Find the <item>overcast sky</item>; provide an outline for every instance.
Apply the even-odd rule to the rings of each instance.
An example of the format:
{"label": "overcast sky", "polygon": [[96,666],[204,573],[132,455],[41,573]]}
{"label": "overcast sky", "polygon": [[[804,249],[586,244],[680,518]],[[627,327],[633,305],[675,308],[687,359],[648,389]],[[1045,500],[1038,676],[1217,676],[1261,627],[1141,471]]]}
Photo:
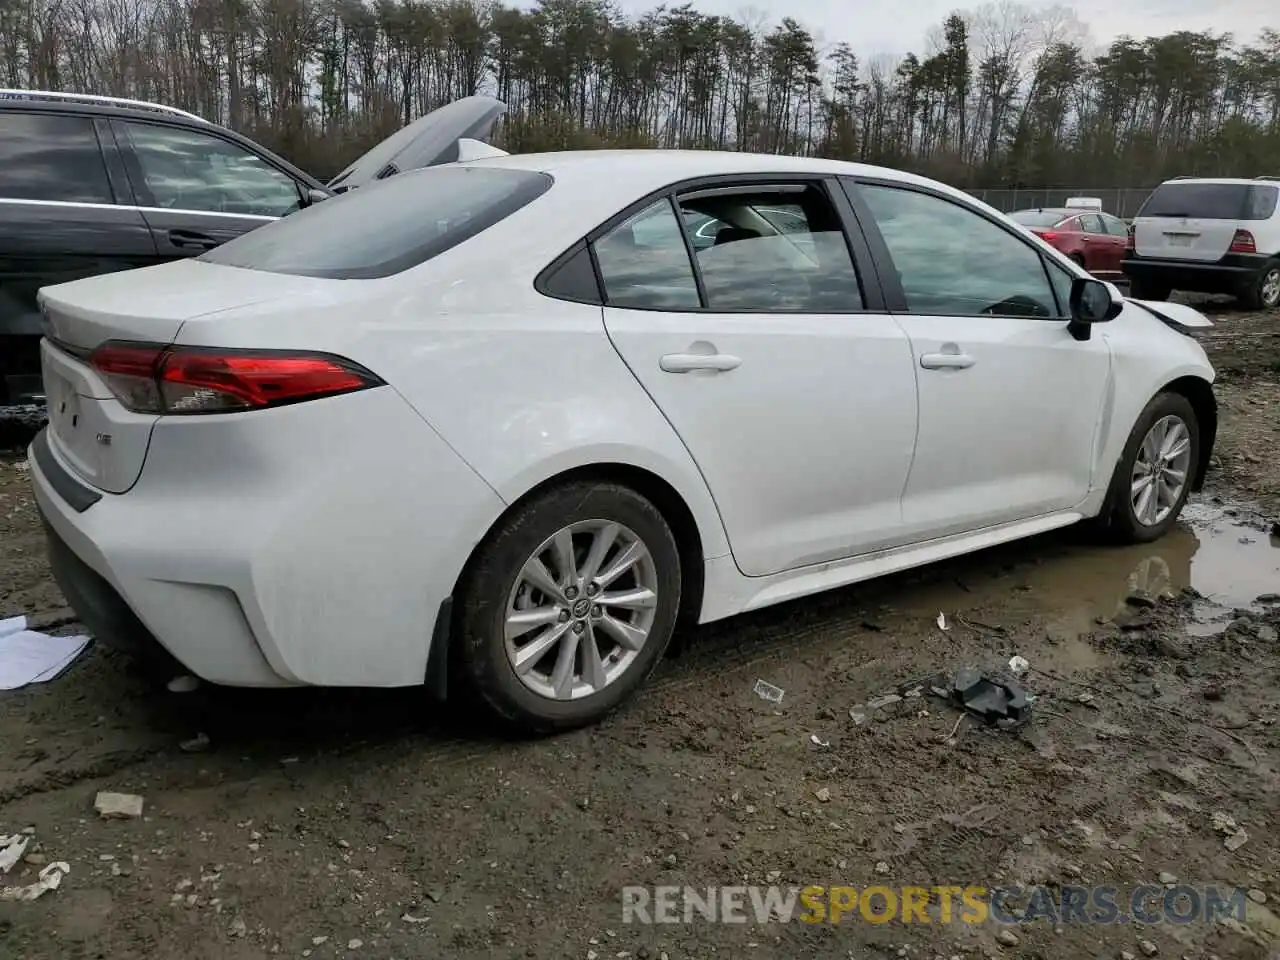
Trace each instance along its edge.
{"label": "overcast sky", "polygon": [[[705,13],[730,15],[774,24],[785,15],[791,16],[813,31],[824,46],[845,40],[862,57],[924,50],[926,31],[939,24],[952,10],[976,7],[980,4],[938,0],[889,0],[882,4],[867,0],[694,0],[693,6]],[[1275,0],[1063,0],[1088,28],[1093,42],[1106,44],[1124,32],[1139,37],[1163,34],[1185,29],[1235,33],[1238,39],[1252,40],[1265,25],[1280,28],[1280,3]],[[622,9],[634,14],[657,6],[645,0],[621,0]],[[666,0],[669,7],[679,6],[680,0]]]}

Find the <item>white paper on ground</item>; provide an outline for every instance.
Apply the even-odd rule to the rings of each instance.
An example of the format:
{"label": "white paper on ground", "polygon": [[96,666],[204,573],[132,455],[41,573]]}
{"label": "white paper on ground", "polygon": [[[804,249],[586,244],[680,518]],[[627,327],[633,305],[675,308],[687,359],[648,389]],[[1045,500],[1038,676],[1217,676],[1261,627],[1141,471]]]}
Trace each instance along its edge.
{"label": "white paper on ground", "polygon": [[30,684],[46,682],[61,673],[81,653],[90,638],[82,635],[68,637],[52,636],[26,629],[26,618],[20,616],[0,621],[0,690],[14,690]]}
{"label": "white paper on ground", "polygon": [[27,621],[26,616],[19,616],[0,620],[0,639],[10,634],[25,631],[27,626]]}

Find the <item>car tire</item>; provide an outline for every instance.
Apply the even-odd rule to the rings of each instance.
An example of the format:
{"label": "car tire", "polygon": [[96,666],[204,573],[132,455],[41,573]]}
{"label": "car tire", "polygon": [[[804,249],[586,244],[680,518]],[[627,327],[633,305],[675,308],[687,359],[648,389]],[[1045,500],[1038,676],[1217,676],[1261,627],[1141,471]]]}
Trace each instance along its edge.
{"label": "car tire", "polygon": [[1136,299],[1160,302],[1167,300],[1172,291],[1171,287],[1154,284],[1149,281],[1131,278],[1129,282],[1129,296]]}
{"label": "car tire", "polygon": [[1085,260],[1083,256],[1079,254],[1071,254],[1070,259],[1083,269],[1085,269]]}
{"label": "car tire", "polygon": [[1252,286],[1239,297],[1241,304],[1247,310],[1271,310],[1280,307],[1280,260],[1271,260],[1262,271]]}
{"label": "car tire", "polygon": [[[1150,401],[1137,419],[1114,471],[1104,508],[1098,519],[1109,540],[1129,544],[1151,542],[1165,535],[1176,523],[1190,491],[1191,482],[1198,467],[1200,451],[1200,428],[1193,406],[1183,395],[1163,391]],[[1167,469],[1182,473],[1182,481],[1175,495],[1162,497],[1169,487],[1161,483],[1172,474],[1161,475],[1151,468],[1153,460]],[[1146,489],[1156,498],[1153,511],[1149,501],[1142,500],[1135,483],[1147,477]],[[1173,457],[1168,456],[1171,450],[1180,450],[1175,439],[1180,431],[1186,447]],[[1161,451],[1147,439],[1159,440],[1161,436],[1166,440]]]}
{"label": "car tire", "polygon": [[[516,506],[478,548],[463,577],[455,629],[459,671],[472,689],[499,719],[521,732],[538,735],[595,723],[631,697],[654,670],[670,642],[680,607],[682,584],[680,554],[672,531],[657,507],[632,489],[613,483],[577,481],[554,487]],[[606,577],[615,571],[622,551],[644,557],[603,587],[586,578],[591,564]],[[508,640],[508,618],[522,613],[528,630]],[[575,567],[570,577],[559,567],[571,544]],[[591,549],[613,537],[613,544],[597,559]],[[628,606],[607,603],[610,597],[627,600]],[[590,658],[588,643],[599,652]],[[645,590],[655,596],[647,604]]]}

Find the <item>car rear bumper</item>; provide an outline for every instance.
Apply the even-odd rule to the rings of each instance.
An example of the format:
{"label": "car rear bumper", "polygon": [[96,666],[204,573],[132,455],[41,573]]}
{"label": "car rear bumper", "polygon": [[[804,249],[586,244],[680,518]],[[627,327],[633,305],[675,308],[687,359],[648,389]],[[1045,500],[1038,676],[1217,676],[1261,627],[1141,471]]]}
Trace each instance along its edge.
{"label": "car rear bumper", "polygon": [[50,560],[67,600],[93,634],[109,645],[134,650],[157,642],[189,672],[215,684],[261,687],[303,685],[392,687],[424,683],[436,620],[473,545],[504,507],[497,495],[451,451],[391,388],[379,389],[248,414],[201,418],[161,418],[139,481],[127,494],[112,494],[85,485],[41,433],[28,452],[36,500],[47,526]]}
{"label": "car rear bumper", "polygon": [[1122,272],[1131,280],[1148,281],[1179,290],[1210,293],[1236,293],[1256,280],[1269,260],[1267,256],[1259,254],[1228,254],[1218,260],[1209,262],[1135,256],[1127,256],[1122,262]]}

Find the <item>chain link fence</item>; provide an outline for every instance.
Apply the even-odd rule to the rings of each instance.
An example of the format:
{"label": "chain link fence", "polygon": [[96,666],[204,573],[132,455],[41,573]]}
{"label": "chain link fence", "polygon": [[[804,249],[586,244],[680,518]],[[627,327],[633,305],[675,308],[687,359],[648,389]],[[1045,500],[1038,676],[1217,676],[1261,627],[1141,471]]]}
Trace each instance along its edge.
{"label": "chain link fence", "polygon": [[1095,197],[1101,200],[1103,211],[1122,218],[1132,218],[1154,188],[1111,188],[1080,187],[1074,188],[1018,189],[984,189],[967,191],[972,195],[1003,212],[1042,207],[1062,207],[1069,197]]}

